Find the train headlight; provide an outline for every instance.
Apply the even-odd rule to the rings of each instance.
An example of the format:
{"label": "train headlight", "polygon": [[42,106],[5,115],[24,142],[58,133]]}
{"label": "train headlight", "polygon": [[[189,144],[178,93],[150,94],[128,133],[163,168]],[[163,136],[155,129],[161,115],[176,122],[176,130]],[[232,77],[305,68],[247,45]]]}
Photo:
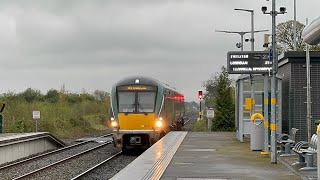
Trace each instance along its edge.
{"label": "train headlight", "polygon": [[115,128],[119,125],[118,124],[117,122],[113,120],[112,122],[111,120],[111,125],[114,129]]}
{"label": "train headlight", "polygon": [[161,128],[163,124],[162,121],[158,120],[157,122],[156,120],[156,127],[160,128],[160,126]]}

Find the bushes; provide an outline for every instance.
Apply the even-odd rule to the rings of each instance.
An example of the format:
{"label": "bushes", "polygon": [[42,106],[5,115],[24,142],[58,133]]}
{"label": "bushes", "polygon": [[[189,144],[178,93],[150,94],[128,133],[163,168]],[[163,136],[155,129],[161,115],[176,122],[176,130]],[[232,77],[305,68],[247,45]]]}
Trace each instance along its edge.
{"label": "bushes", "polygon": [[193,124],[192,131],[200,132],[204,132],[209,130],[206,129],[208,129],[207,127],[206,120],[201,120],[197,121],[194,125]]}
{"label": "bushes", "polygon": [[91,95],[87,93],[81,94],[67,94],[61,93],[56,90],[49,90],[46,95],[39,94],[39,91],[33,90],[30,88],[24,92],[19,94],[9,93],[3,94],[0,101],[6,103],[6,107],[4,111],[4,123],[5,132],[18,133],[31,132],[35,132],[35,121],[32,116],[32,111],[37,110],[41,112],[41,119],[38,120],[38,131],[43,131],[50,132],[62,138],[67,138],[77,136],[80,134],[86,133],[97,130],[106,129],[105,122],[107,116],[108,118],[109,106],[109,96],[103,101],[97,100]]}

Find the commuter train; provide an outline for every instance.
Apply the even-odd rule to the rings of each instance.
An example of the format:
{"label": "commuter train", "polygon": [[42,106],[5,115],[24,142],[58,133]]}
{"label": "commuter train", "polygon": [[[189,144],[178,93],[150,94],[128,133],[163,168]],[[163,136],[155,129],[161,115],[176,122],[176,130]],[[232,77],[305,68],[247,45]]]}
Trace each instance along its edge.
{"label": "commuter train", "polygon": [[181,130],[184,123],[184,95],[178,92],[173,88],[152,78],[140,76],[133,76],[121,80],[114,85],[111,92],[111,114],[110,119],[113,130],[113,134],[114,146],[123,150],[123,151],[133,149],[146,149],[152,145],[167,133],[172,130]]}

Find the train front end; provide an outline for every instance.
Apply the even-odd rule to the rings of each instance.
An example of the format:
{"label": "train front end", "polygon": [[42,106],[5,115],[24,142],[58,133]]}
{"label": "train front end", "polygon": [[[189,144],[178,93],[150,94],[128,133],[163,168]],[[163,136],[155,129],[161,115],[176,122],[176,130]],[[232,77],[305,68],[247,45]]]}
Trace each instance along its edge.
{"label": "train front end", "polygon": [[132,149],[146,149],[156,142],[160,137],[161,128],[164,126],[162,119],[159,115],[160,108],[159,99],[161,102],[161,89],[156,82],[143,78],[130,78],[132,79],[127,79],[117,84],[113,89],[111,95],[112,100],[111,104],[112,108],[111,124],[113,129],[113,138],[115,147],[125,150]]}

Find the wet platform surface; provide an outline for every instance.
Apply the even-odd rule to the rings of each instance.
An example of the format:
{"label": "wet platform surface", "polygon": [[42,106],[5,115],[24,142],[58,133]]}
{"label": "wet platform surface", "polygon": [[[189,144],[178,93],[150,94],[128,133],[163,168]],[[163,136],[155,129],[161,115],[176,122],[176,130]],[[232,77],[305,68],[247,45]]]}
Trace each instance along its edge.
{"label": "wet platform surface", "polygon": [[160,179],[165,180],[175,180],[208,179],[206,180],[215,179],[236,179],[253,180],[260,179],[291,180],[304,179],[295,172],[293,168],[291,169],[279,162],[276,164],[271,164],[269,156],[261,155],[259,151],[251,151],[249,142],[242,143],[237,140],[234,132],[221,132],[203,133],[189,132],[184,139],[167,168]]}

